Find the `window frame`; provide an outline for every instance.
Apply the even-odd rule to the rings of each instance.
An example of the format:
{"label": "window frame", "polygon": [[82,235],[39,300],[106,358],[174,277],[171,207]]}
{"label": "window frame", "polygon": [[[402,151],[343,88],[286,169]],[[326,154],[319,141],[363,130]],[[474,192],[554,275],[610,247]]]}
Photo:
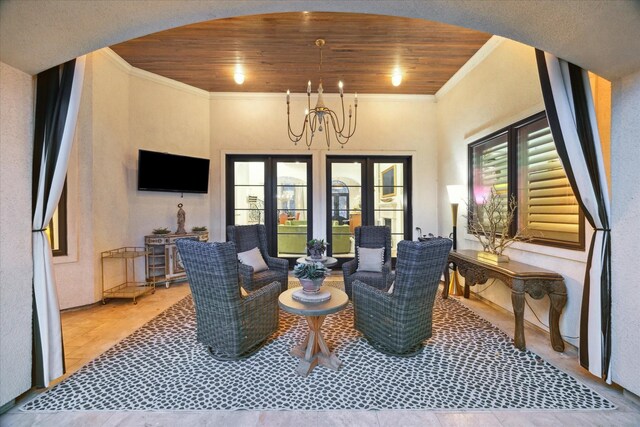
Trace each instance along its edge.
{"label": "window frame", "polygon": [[[413,231],[413,214],[412,197],[413,191],[412,186],[413,174],[412,169],[413,157],[409,155],[328,155],[326,159],[326,200],[332,201],[332,165],[339,163],[352,163],[357,162],[361,164],[361,226],[374,225],[375,217],[374,164],[379,163],[403,163],[403,178],[403,207],[404,225],[403,230],[404,240],[411,240]],[[332,244],[332,203],[327,202],[326,219],[327,241]],[[353,258],[353,256],[337,256],[332,254],[338,261],[338,267]],[[391,256],[392,265],[395,269],[397,256]]]}
{"label": "window frame", "polygon": [[54,234],[55,226],[53,216],[48,226],[49,230],[48,234],[49,238],[53,257],[66,256],[68,255],[68,248],[67,205],[67,181],[65,180],[57,208],[58,221],[57,225],[58,243],[58,249],[54,249]]}
{"label": "window frame", "polygon": [[[468,144],[467,149],[468,179],[468,200],[472,200],[473,196],[474,183],[473,152],[475,148],[484,144],[498,136],[506,133],[507,137],[508,163],[507,181],[508,197],[515,197],[519,207],[520,202],[518,192],[518,172],[520,167],[518,158],[519,148],[518,134],[520,129],[530,124],[543,119],[547,119],[546,111],[542,111],[511,124],[474,141]],[[578,202],[579,209],[578,218],[578,242],[571,242],[541,237],[534,237],[526,242],[538,245],[583,251],[585,250],[585,219],[583,210]],[[520,226],[518,207],[516,207],[515,217],[517,219],[510,225],[509,234],[514,235]],[[471,213],[468,206],[467,213],[469,222],[471,218]]]}
{"label": "window frame", "polygon": [[225,159],[225,222],[226,226],[235,225],[234,217],[235,211],[235,162],[264,162],[264,188],[265,192],[264,209],[264,223],[267,234],[267,242],[270,256],[288,260],[291,268],[295,265],[297,257],[286,257],[278,255],[278,220],[276,195],[277,197],[277,162],[298,162],[307,164],[307,210],[309,214],[307,225],[307,241],[313,237],[313,163],[311,155],[247,154],[226,154]]}

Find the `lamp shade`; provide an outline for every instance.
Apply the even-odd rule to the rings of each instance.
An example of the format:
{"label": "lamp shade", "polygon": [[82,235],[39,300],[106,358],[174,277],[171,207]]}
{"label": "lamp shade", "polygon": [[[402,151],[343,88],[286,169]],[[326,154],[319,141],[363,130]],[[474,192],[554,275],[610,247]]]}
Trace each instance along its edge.
{"label": "lamp shade", "polygon": [[467,197],[466,191],[466,187],[462,185],[447,185],[447,190],[449,198],[450,203],[457,204],[465,202]]}

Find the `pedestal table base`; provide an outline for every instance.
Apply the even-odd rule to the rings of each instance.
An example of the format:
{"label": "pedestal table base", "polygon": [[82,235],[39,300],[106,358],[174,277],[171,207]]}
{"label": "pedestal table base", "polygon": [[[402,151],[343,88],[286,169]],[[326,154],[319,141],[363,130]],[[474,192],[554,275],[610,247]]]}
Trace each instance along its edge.
{"label": "pedestal table base", "polygon": [[342,363],[338,357],[330,351],[321,333],[321,326],[326,316],[305,316],[309,327],[309,333],[302,344],[296,345],[291,349],[290,354],[301,359],[296,370],[299,375],[306,376],[311,372],[316,365],[324,366],[335,371],[337,371]]}

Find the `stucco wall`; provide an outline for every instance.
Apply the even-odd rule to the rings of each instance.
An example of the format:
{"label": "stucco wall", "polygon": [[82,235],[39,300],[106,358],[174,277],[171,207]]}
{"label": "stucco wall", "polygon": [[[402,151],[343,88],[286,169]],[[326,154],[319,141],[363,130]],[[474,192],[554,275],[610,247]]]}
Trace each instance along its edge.
{"label": "stucco wall", "polygon": [[33,77],[0,62],[0,407],[30,388],[31,371],[32,303],[31,202],[31,174],[33,130]]}
{"label": "stucco wall", "polygon": [[152,229],[165,226],[173,231],[177,230],[177,204],[183,203],[186,214],[186,229],[196,226],[210,226],[209,220],[210,198],[209,194],[187,194],[160,192],[137,191],[138,150],[143,149],[204,158],[210,158],[209,109],[209,94],[183,90],[179,87],[167,86],[140,76],[130,76],[129,108],[129,136],[127,140],[122,141],[123,166],[126,170],[126,180],[122,187],[127,189],[126,207],[128,206],[128,232],[130,244],[143,245],[143,236],[151,233]]}
{"label": "stucco wall", "polygon": [[[211,107],[212,174],[224,184],[222,172],[225,153],[269,153],[311,154],[313,158],[314,235],[325,238],[326,219],[326,155],[384,155],[401,154],[413,156],[413,224],[425,230],[437,230],[437,207],[436,203],[437,179],[436,106],[434,98],[425,96],[359,95],[357,132],[343,149],[333,140],[330,152],[326,148],[322,133],[313,143],[311,150],[307,150],[302,140],[296,147],[287,136],[286,106],[284,94],[212,94]],[[218,239],[224,239],[224,187],[215,185],[212,196],[212,237]],[[300,131],[307,102],[306,95],[292,94],[291,103],[292,126],[294,131]],[[339,97],[331,94],[325,97],[325,102],[330,108],[339,109]],[[345,88],[345,109],[353,102],[353,95]],[[312,103],[317,97],[312,94]]]}
{"label": "stucco wall", "polygon": [[[139,148],[209,158],[209,99],[166,84],[136,75],[128,65],[105,49],[89,55],[74,148],[70,162],[68,177],[69,193],[69,215],[76,219],[69,222],[69,257],[55,257],[55,270],[61,309],[91,304],[102,297],[100,252],[126,246],[143,246],[145,237],[154,227],[167,226],[175,231],[177,204],[182,202],[187,213],[187,227],[198,225],[209,225],[209,198],[205,195],[194,195],[171,193],[141,192],[137,190],[137,157]],[[121,266],[109,263],[105,280],[107,286],[121,282]],[[144,276],[144,259],[138,259],[138,280]]]}
{"label": "stucco wall", "polygon": [[[452,227],[451,211],[446,188],[447,184],[467,184],[467,147],[468,143],[521,119],[544,110],[544,105],[536,66],[534,48],[505,39],[492,51],[453,88],[438,98],[439,162],[439,232],[444,235],[449,233]],[[512,259],[552,270],[563,275],[568,289],[568,300],[560,322],[561,332],[567,341],[576,344],[579,333],[579,317],[586,256],[585,251],[574,251],[529,244],[517,244],[506,252]],[[509,287],[501,283],[489,281],[486,285],[471,287],[472,291],[510,311],[512,307]],[[547,330],[549,303],[548,298],[534,300],[527,296],[527,301],[543,323],[539,322],[529,307],[525,307],[525,319]],[[458,241],[460,249],[482,249],[473,237],[466,232],[464,214],[464,209],[460,209],[458,221]],[[587,242],[591,233],[587,229]]]}
{"label": "stucco wall", "polygon": [[612,262],[613,273],[612,282],[612,360],[613,380],[636,395],[640,395],[640,369],[638,369],[638,349],[640,341],[640,317],[638,309],[640,305],[640,292],[638,288],[637,272],[640,249],[640,220],[640,196],[638,190],[640,179],[640,170],[637,163],[640,158],[640,70],[620,80],[613,82],[611,151],[612,169]]}
{"label": "stucco wall", "polygon": [[56,281],[61,309],[93,303],[101,297],[101,282],[99,256],[100,249],[110,243],[125,246],[118,241],[126,235],[128,223],[106,230],[105,217],[120,218],[123,212],[127,214],[126,193],[114,189],[123,188],[118,156],[107,153],[116,153],[128,134],[128,74],[117,68],[108,58],[98,54],[90,54],[87,59],[87,65],[76,133],[74,152],[70,160],[68,176],[68,185],[75,187],[78,193],[69,191],[68,211],[77,221],[69,221],[69,256],[54,258]]}

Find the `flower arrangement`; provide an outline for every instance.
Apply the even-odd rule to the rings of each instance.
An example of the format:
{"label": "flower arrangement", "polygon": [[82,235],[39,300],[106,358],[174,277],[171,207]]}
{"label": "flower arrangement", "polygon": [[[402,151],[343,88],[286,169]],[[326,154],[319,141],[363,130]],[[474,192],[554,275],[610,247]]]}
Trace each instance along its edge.
{"label": "flower arrangement", "polygon": [[307,247],[312,258],[322,258],[328,244],[322,239],[314,239],[308,240]]}
{"label": "flower arrangement", "polygon": [[307,279],[311,280],[322,279],[329,275],[330,271],[323,263],[319,262],[314,262],[312,263],[299,263],[295,265],[293,272],[294,276],[299,279]]}
{"label": "flower arrangement", "polygon": [[500,257],[505,249],[515,242],[520,241],[526,241],[531,240],[532,236],[527,228],[520,229],[513,235],[509,234],[510,227],[515,218],[517,206],[517,199],[513,196],[507,199],[499,195],[494,187],[492,187],[489,196],[483,199],[482,203],[478,203],[471,201],[469,205],[468,230],[481,244],[484,252],[496,255]]}
{"label": "flower arrangement", "polygon": [[165,227],[160,227],[152,230],[152,233],[158,235],[170,234],[171,232],[169,228]]}
{"label": "flower arrangement", "polygon": [[325,243],[324,239],[314,239],[316,238],[309,240],[307,244],[307,248],[311,249],[315,249],[320,251],[323,252],[326,250],[327,243]]}

